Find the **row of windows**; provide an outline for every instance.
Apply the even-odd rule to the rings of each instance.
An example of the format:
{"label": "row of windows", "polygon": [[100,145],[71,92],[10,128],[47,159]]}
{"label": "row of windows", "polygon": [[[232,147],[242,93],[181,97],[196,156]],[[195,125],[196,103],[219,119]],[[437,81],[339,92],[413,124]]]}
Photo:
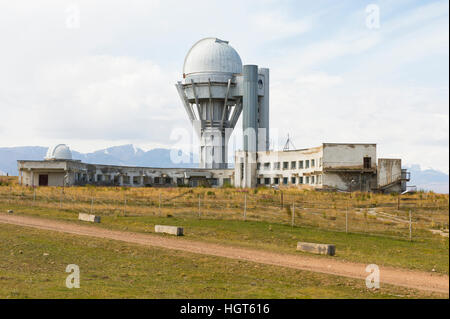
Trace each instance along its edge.
{"label": "row of windows", "polygon": [[[170,184],[175,183],[179,184],[183,182],[181,178],[159,177],[153,177],[153,178],[146,176],[133,176],[131,179],[131,176],[122,176],[122,183],[125,184]],[[81,182],[104,182],[108,183],[110,182],[119,183],[120,179],[119,175],[106,175],[98,174],[96,175],[76,173],[75,180]]]}
{"label": "row of windows", "polygon": [[317,164],[319,168],[320,167],[322,166],[322,158],[319,158],[318,163],[317,163],[315,159],[307,160],[293,161],[275,162],[274,161],[273,166],[271,162],[257,163],[257,169],[260,170],[261,168],[261,164],[263,165],[263,169],[266,170],[270,170],[272,166],[274,171],[275,170],[279,170],[282,168],[284,170],[292,169],[290,170],[298,169],[302,169],[315,168]]}
{"label": "row of windows", "polygon": [[257,183],[261,185],[273,185],[271,184],[279,185],[281,181],[282,185],[287,185],[291,184],[294,185],[299,184],[312,185],[317,184],[321,184],[322,175],[311,175],[313,176],[309,176],[289,177],[284,177],[280,178],[278,177],[268,178],[270,177],[263,178],[259,178],[257,179]]}

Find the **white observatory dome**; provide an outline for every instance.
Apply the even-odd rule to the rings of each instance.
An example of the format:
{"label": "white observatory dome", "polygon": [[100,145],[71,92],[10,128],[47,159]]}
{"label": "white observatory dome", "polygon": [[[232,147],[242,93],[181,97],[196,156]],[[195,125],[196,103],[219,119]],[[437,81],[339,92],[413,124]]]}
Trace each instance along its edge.
{"label": "white observatory dome", "polygon": [[236,50],[228,44],[228,41],[224,41],[216,38],[204,38],[194,44],[186,55],[183,68],[183,77],[202,76],[203,79],[205,76],[212,75],[210,76],[222,74],[227,75],[238,74],[242,72],[242,62],[240,57]]}
{"label": "white observatory dome", "polygon": [[63,144],[59,144],[53,147],[49,147],[45,159],[48,160],[72,160],[72,154],[69,147],[67,145]]}

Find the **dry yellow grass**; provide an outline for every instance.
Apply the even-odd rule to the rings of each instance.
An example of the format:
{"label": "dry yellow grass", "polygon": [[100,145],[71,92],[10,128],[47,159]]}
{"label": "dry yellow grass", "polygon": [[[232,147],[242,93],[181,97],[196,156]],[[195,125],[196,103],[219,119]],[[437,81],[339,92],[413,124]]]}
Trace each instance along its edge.
{"label": "dry yellow grass", "polygon": [[415,236],[426,236],[430,229],[448,230],[449,217],[448,210],[449,195],[421,192],[409,195],[392,195],[368,193],[335,193],[289,188],[278,190],[268,188],[248,189],[222,188],[147,188],[101,187],[90,186],[82,187],[43,187],[35,188],[19,186],[13,177],[2,177],[0,189],[0,202],[42,207],[55,208],[81,212],[89,212],[106,216],[172,216],[190,218],[235,219],[258,220],[271,222],[315,227],[325,229],[345,231],[347,222],[347,229],[352,232],[370,233],[398,237],[409,237],[409,212],[411,212]]}

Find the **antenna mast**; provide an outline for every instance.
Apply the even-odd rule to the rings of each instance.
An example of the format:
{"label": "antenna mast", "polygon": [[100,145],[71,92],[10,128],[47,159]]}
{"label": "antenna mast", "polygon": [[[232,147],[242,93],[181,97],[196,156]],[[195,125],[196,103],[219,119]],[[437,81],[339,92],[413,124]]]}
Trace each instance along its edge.
{"label": "antenna mast", "polygon": [[290,150],[290,146],[291,144],[294,150],[295,148],[295,147],[289,136],[289,133],[287,136],[287,140],[284,146],[283,151],[288,151]]}

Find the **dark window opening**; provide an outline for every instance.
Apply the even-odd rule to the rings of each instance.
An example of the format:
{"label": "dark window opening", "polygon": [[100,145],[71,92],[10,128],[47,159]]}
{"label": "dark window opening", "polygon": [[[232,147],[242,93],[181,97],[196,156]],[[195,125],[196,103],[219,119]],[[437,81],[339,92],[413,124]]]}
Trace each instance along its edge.
{"label": "dark window opening", "polygon": [[39,175],[39,186],[48,186],[48,175]]}
{"label": "dark window opening", "polygon": [[371,167],[371,158],[369,157],[364,157],[363,160],[364,169],[370,169]]}

